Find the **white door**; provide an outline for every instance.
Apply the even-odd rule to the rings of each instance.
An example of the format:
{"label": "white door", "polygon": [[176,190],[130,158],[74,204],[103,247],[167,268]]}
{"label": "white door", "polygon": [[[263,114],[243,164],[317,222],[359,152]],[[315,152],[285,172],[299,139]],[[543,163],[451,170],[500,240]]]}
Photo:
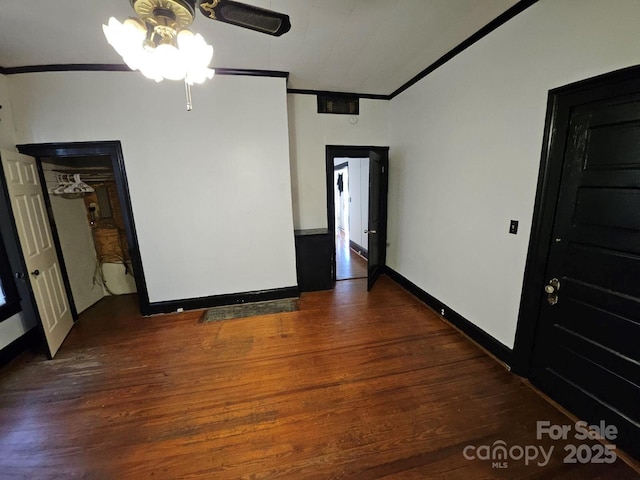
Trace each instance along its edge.
{"label": "white door", "polygon": [[13,214],[29,278],[51,357],[55,355],[73,325],[73,320],[60,270],[59,262],[51,233],[41,186],[39,181],[35,159],[25,155],[1,150],[0,155],[5,175]]}

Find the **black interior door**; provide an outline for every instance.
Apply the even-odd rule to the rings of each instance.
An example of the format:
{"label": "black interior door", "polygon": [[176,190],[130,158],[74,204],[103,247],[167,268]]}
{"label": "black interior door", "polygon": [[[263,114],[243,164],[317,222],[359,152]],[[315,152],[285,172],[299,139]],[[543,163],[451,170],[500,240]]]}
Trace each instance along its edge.
{"label": "black interior door", "polygon": [[369,153],[369,192],[368,231],[368,291],[372,289],[382,270],[382,268],[385,264],[386,246],[386,203],[387,187],[388,151],[375,151],[371,150]]}
{"label": "black interior door", "polygon": [[640,94],[630,94],[620,97],[610,94],[571,107],[568,111],[569,126],[565,140],[563,167],[547,264],[545,289],[541,296],[540,314],[534,347],[531,375],[532,382],[579,417],[594,424],[603,421],[618,428],[619,434],[616,444],[635,456],[640,456]]}

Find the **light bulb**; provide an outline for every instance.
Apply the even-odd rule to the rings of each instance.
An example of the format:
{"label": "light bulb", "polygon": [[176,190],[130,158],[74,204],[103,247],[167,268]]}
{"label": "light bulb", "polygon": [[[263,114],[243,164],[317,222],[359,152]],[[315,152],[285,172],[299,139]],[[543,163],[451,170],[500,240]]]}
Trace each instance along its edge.
{"label": "light bulb", "polygon": [[185,81],[191,85],[195,83],[203,83],[207,78],[212,79],[214,71],[208,67],[213,55],[213,47],[207,44],[204,39],[199,33],[195,35],[191,32],[187,30],[182,30],[177,37],[178,46],[186,68],[186,74]]}
{"label": "light bulb", "polygon": [[138,69],[140,64],[144,41],[146,37],[146,28],[139,20],[132,18],[127,19],[124,23],[120,23],[117,19],[111,17],[107,25],[103,25],[103,30],[108,42],[112,45],[116,52],[122,56],[124,61],[130,68],[134,70]]}
{"label": "light bulb", "polygon": [[145,51],[145,55],[143,61],[141,62],[139,70],[145,77],[156,81],[157,82],[162,82],[163,78],[158,65],[154,62],[152,56],[152,52]]}
{"label": "light bulb", "polygon": [[195,35],[191,31],[187,29],[183,29],[178,33],[177,37],[177,43],[180,50],[187,50],[193,48],[195,41]]}
{"label": "light bulb", "polygon": [[121,56],[129,52],[132,47],[134,48],[143,43],[146,36],[146,29],[136,20],[132,18],[125,20],[124,24],[111,16],[107,25],[103,25],[103,31],[107,40]]}
{"label": "light bulb", "polygon": [[169,44],[161,44],[152,52],[152,60],[159,69],[160,74],[166,79],[175,80],[180,80],[184,78],[186,74],[186,70],[184,61],[177,48]]}

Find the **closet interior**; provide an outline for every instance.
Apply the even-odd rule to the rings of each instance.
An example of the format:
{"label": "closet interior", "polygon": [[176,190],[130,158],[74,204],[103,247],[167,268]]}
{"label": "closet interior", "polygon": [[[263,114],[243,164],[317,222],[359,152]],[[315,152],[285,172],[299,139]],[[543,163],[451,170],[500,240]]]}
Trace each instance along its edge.
{"label": "closet interior", "polygon": [[107,295],[117,295],[135,293],[136,289],[124,222],[110,158],[106,156],[84,157],[42,158],[42,166],[51,208],[52,220],[58,235],[71,291],[78,314]]}

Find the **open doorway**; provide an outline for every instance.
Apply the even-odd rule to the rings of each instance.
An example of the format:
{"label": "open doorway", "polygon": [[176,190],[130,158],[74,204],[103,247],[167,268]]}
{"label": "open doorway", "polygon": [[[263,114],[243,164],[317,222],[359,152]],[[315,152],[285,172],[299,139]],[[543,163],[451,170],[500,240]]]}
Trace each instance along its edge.
{"label": "open doorway", "polygon": [[368,182],[369,158],[360,158],[338,157],[334,159],[334,193],[335,221],[336,281],[367,277],[367,249],[368,239],[366,234],[368,214]]}
{"label": "open doorway", "polygon": [[58,237],[70,292],[70,304],[74,305],[76,316],[106,296],[136,293],[135,280],[125,230],[125,226],[110,156],[104,155],[96,156],[44,157],[40,159],[44,180],[44,190],[48,195],[52,220]]}
{"label": "open doorway", "polygon": [[[327,215],[328,233],[334,244],[331,261],[331,279],[335,281],[340,279],[366,277],[368,290],[372,289],[378,277],[384,270],[386,260],[387,220],[387,203],[389,147],[365,146],[339,146],[327,145],[326,149]],[[354,274],[351,268],[346,271],[339,272],[339,268],[352,260],[349,267],[356,263],[365,264],[365,274],[358,272]],[[340,228],[340,219],[343,223]]]}
{"label": "open doorway", "polygon": [[[121,293],[137,292],[137,301],[141,315],[150,315],[151,311],[132,210],[121,145],[119,141],[98,141],[94,142],[78,142],[17,145],[19,152],[35,158],[40,179],[46,193],[51,181],[56,182],[54,170],[60,170],[64,174],[80,173],[80,180],[86,179],[102,187],[95,189],[95,196],[76,203],[77,217],[80,209],[88,225],[91,242],[95,244],[104,244],[97,248],[95,253],[94,272],[106,282],[106,292]],[[60,264],[60,268],[74,318],[77,314],[73,293],[58,230],[59,219],[55,215],[48,193],[45,197],[47,211]],[[51,172],[47,178],[44,169],[46,165]],[[95,236],[91,229],[102,231]],[[91,295],[99,295],[99,289],[95,290]],[[95,269],[100,259],[101,269]],[[87,243],[85,234],[85,248]]]}

